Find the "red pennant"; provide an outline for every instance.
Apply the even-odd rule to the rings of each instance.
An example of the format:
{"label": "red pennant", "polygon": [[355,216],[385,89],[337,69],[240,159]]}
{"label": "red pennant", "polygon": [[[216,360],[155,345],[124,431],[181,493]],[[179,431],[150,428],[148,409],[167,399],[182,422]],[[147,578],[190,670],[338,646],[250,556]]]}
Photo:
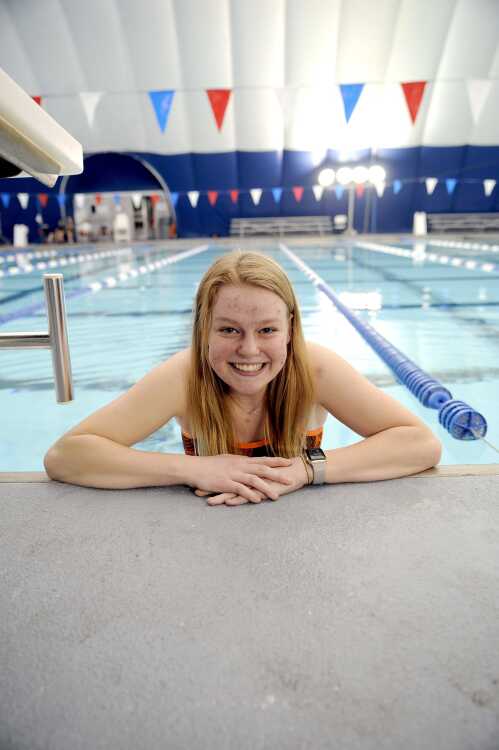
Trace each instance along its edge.
{"label": "red pennant", "polygon": [[95,203],[96,205],[100,205],[102,201],[102,197],[100,194],[96,194],[95,197]]}
{"label": "red pennant", "polygon": [[414,125],[418,113],[427,81],[418,81],[420,82],[402,83],[401,84],[412,121]]}
{"label": "red pennant", "polygon": [[221,130],[225,113],[231,92],[231,89],[213,89],[205,91],[208,96],[217,125],[218,129]]}
{"label": "red pennant", "polygon": [[154,205],[160,200],[160,196],[156,194],[151,194],[151,196],[150,196],[152,204]]}
{"label": "red pennant", "polygon": [[42,102],[42,97],[40,96],[32,96],[32,98],[37,104],[41,106]]}
{"label": "red pennant", "polygon": [[216,203],[218,195],[218,191],[208,191],[208,200],[213,207]]}
{"label": "red pennant", "polygon": [[237,190],[231,190],[230,192],[230,196],[233,203],[236,204],[238,199],[238,195],[239,191]]}
{"label": "red pennant", "polygon": [[49,195],[45,193],[42,193],[38,194],[38,199],[42,207],[46,207],[48,200]]}
{"label": "red pennant", "polygon": [[360,184],[356,186],[356,193],[357,197],[361,198],[362,197],[364,193],[365,187],[363,184]]}
{"label": "red pennant", "polygon": [[293,187],[292,189],[296,202],[300,202],[302,198],[304,189],[303,187]]}

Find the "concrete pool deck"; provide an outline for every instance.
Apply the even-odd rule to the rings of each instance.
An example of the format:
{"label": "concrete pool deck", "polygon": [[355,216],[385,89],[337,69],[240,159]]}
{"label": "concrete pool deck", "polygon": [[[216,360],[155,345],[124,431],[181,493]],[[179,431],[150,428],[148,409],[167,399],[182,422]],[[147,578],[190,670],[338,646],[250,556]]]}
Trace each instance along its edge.
{"label": "concrete pool deck", "polygon": [[185,487],[122,490],[95,490],[50,481],[44,474],[0,474],[0,548],[2,583],[0,590],[0,750],[56,750],[259,749],[420,750],[498,750],[499,738],[499,465],[464,467],[440,467],[413,477],[383,482],[306,488],[272,503],[212,508]]}

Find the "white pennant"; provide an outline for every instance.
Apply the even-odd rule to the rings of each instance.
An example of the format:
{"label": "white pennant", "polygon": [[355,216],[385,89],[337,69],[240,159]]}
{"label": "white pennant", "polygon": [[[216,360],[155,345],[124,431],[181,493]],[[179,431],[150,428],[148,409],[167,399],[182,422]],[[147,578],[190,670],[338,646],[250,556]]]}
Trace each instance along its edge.
{"label": "white pennant", "polygon": [[77,208],[83,208],[85,204],[85,198],[84,194],[75,194],[74,197],[75,204]]}
{"label": "white pennant", "polygon": [[438,182],[437,178],[430,177],[425,180],[426,186],[427,194],[430,195],[433,193],[436,186]]}
{"label": "white pennant", "polygon": [[103,94],[103,92],[80,92],[79,96],[84,110],[86,115],[89,126],[92,128],[94,123],[96,109]]}
{"label": "white pennant", "polygon": [[253,202],[255,206],[259,203],[262,193],[262,189],[258,188],[254,188],[256,189],[251,189],[250,192]]}
{"label": "white pennant", "polygon": [[492,80],[468,80],[467,85],[468,95],[470,102],[471,111],[474,123],[476,124],[479,119],[492,84]]}
{"label": "white pennant", "polygon": [[316,201],[318,202],[321,200],[324,189],[324,187],[320,185],[315,185],[313,186],[313,190],[315,197]]}
{"label": "white pennant", "polygon": [[199,197],[199,192],[197,191],[189,191],[188,193],[188,197],[192,207],[195,208],[197,205]]}
{"label": "white pennant", "polygon": [[377,194],[379,198],[382,198],[386,186],[385,182],[375,182],[374,185]]}
{"label": "white pennant", "polygon": [[25,209],[27,208],[29,201],[29,194],[27,193],[18,193],[17,196],[22,208]]}
{"label": "white pennant", "polygon": [[483,182],[485,196],[490,196],[496,184],[496,180],[492,179],[485,179]]}

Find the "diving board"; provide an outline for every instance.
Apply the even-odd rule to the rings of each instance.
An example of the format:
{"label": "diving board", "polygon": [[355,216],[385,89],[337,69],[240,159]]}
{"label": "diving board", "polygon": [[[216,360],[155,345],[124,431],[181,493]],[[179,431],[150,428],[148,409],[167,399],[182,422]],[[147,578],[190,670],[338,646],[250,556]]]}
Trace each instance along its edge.
{"label": "diving board", "polygon": [[47,186],[52,187],[60,175],[80,174],[83,170],[83,154],[81,144],[77,141],[45,111],[16,83],[0,68],[0,178],[11,177],[32,176]]}

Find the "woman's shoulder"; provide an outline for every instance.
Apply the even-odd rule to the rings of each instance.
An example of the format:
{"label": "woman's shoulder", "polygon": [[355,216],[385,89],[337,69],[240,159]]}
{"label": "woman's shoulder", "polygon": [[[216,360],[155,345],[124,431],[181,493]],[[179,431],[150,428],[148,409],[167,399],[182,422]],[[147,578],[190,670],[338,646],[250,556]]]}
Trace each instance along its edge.
{"label": "woman's shoulder", "polygon": [[310,365],[314,377],[320,377],[326,366],[337,356],[331,349],[312,341],[307,340],[305,341],[309,365]]}

